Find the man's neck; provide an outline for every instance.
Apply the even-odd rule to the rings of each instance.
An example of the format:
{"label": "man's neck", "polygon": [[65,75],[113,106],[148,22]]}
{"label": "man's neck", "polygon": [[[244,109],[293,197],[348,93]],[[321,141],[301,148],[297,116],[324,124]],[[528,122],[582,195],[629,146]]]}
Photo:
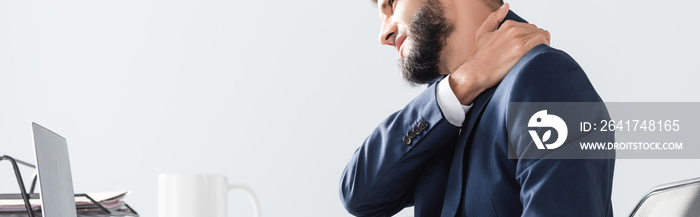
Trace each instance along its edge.
{"label": "man's neck", "polygon": [[441,54],[443,57],[439,66],[441,74],[448,74],[453,72],[466,62],[470,56],[476,39],[475,36],[476,31],[493,11],[480,0],[448,0],[444,1],[445,14],[447,18],[454,26],[454,32],[447,38],[445,46]]}
{"label": "man's neck", "polygon": [[[460,67],[467,61],[468,61],[471,54],[472,47],[475,40],[472,36],[470,42],[468,37],[459,37],[459,38],[451,36],[448,40],[448,45],[451,45],[445,47],[443,54],[446,58],[439,65],[439,69],[441,74],[449,74],[455,71]],[[519,22],[528,22],[510,10],[503,21],[504,22],[507,20],[513,20]],[[481,23],[485,20],[488,15],[482,19],[478,19],[477,22]],[[460,34],[457,29],[454,34]],[[465,21],[461,21],[461,23],[468,23]],[[468,39],[458,40],[461,38],[466,38]],[[461,16],[456,16],[458,20]]]}

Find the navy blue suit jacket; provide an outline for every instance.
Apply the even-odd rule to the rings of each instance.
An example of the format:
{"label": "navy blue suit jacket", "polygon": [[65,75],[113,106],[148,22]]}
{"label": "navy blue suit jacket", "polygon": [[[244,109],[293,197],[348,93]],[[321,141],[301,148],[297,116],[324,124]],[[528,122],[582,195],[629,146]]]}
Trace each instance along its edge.
{"label": "navy blue suit jacket", "polygon": [[[497,86],[487,90],[477,97],[461,128],[450,124],[444,117],[436,101],[436,83],[432,84],[404,108],[390,116],[378,126],[355,153],[342,175],[340,190],[341,199],[346,209],[352,214],[358,216],[391,216],[408,206],[415,206],[415,217],[456,216],[612,216],[611,196],[614,159],[508,159],[509,144],[519,148],[533,146],[532,142],[524,142],[522,134],[510,132],[506,124],[509,102],[598,102],[602,101],[578,64],[564,52],[541,44],[524,55]],[[525,22],[510,11],[506,19]],[[613,142],[613,135],[602,139]],[[599,114],[602,118],[608,118],[606,112]],[[521,114],[529,118],[533,114]]]}

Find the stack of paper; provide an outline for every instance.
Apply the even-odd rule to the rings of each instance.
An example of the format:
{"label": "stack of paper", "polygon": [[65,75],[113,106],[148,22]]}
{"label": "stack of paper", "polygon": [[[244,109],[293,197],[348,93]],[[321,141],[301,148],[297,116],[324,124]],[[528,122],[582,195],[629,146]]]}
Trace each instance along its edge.
{"label": "stack of paper", "polygon": [[[123,216],[136,217],[139,215],[124,202],[123,198],[131,192],[127,191],[120,191],[118,192],[102,192],[82,194],[76,194],[75,199],[78,216]],[[14,194],[10,195],[4,194],[0,200],[0,216],[25,216],[27,215],[24,203],[19,194]],[[29,200],[33,211],[35,212],[36,216],[41,216],[41,202],[34,193]],[[13,198],[11,199],[3,199],[5,198]]]}

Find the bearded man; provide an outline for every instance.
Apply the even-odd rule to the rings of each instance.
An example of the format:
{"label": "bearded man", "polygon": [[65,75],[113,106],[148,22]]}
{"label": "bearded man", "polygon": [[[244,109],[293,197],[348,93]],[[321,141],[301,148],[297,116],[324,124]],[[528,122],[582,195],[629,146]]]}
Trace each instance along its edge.
{"label": "bearded man", "polygon": [[[428,88],[404,107],[381,122],[355,153],[345,169],[341,179],[340,196],[344,206],[352,214],[358,216],[390,216],[409,206],[415,206],[415,217],[457,216],[612,216],[611,198],[614,158],[574,159],[522,158],[524,154],[544,149],[542,143],[550,137],[549,131],[541,141],[511,127],[507,117],[543,121],[535,115],[547,115],[547,110],[534,114],[508,108],[515,102],[602,102],[582,69],[571,57],[562,51],[549,47],[550,33],[526,22],[514,13],[500,0],[379,0],[374,2],[379,10],[382,26],[379,43],[396,47],[400,57],[399,65],[404,79],[413,84],[427,84]],[[556,135],[566,141],[548,149],[564,150],[575,146],[574,141],[589,135],[569,131],[571,140],[566,140],[566,128]],[[594,137],[603,142],[615,140],[610,133]],[[590,113],[601,118],[609,118],[605,109]]]}

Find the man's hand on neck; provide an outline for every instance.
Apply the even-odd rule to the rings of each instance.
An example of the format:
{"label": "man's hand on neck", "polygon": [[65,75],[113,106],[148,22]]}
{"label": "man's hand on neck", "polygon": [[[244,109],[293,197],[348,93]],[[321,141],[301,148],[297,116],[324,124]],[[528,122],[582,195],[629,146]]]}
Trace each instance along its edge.
{"label": "man's hand on neck", "polygon": [[474,45],[470,55],[467,60],[456,70],[450,73],[449,84],[462,105],[468,105],[483,91],[494,86],[502,80],[507,73],[523,55],[536,46],[540,44],[544,44],[549,45],[550,35],[546,30],[540,29],[533,24],[521,23],[509,20],[505,22],[498,28],[499,24],[503,21],[509,10],[509,5],[506,3],[498,10],[490,14],[481,26],[476,32]]}

